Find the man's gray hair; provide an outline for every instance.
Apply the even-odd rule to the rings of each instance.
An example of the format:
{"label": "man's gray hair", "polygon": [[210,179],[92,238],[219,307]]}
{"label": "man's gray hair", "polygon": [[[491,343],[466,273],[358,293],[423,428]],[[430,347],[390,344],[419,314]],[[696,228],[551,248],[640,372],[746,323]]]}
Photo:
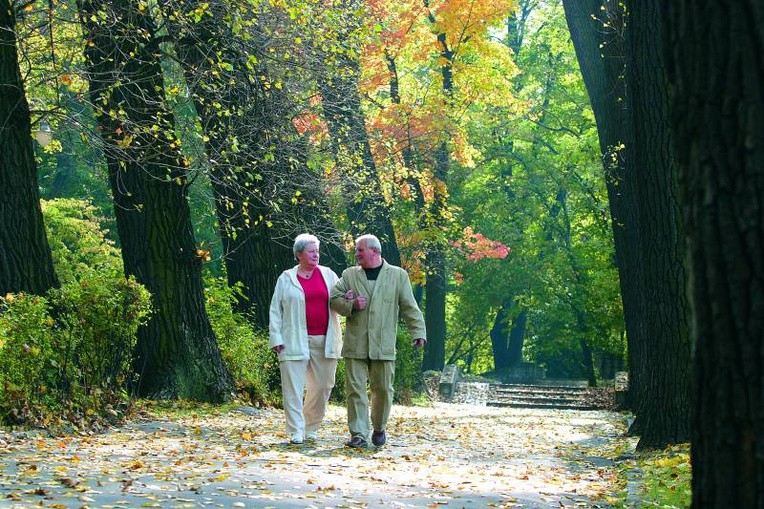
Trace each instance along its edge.
{"label": "man's gray hair", "polygon": [[297,255],[305,250],[306,247],[310,244],[316,244],[316,249],[320,249],[320,243],[317,237],[311,234],[304,233],[297,236],[294,241],[293,250],[293,254],[296,261],[298,259]]}
{"label": "man's gray hair", "polygon": [[366,247],[370,249],[376,250],[377,252],[381,253],[382,249],[380,240],[375,236],[370,234],[366,234],[357,238],[355,242],[356,246],[362,241],[366,241]]}

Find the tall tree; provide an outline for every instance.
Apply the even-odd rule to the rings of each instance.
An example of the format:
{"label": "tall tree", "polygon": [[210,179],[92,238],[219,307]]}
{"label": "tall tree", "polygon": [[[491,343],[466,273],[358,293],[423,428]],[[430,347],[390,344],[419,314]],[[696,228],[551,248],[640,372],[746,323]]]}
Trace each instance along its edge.
{"label": "tall tree", "polygon": [[[668,111],[663,60],[658,53],[653,22],[658,23],[658,7],[652,2],[639,2],[631,12],[629,2],[605,2],[601,5],[564,2],[571,32],[599,126],[601,147],[607,165],[619,158],[614,166],[614,188],[609,193],[629,344],[630,401],[636,416],[630,432],[641,436],[638,448],[658,447],[687,440],[689,431],[689,347],[684,294],[683,249],[678,237],[679,217],[671,140],[667,124]],[[601,88],[608,82],[618,93],[607,98],[608,89]],[[633,24],[625,21],[630,16],[639,21]],[[602,41],[602,34],[612,34]],[[612,145],[604,145],[608,137]],[[604,20],[595,13],[604,13]]]}
{"label": "tall tree", "polygon": [[641,251],[642,247],[638,225],[638,209],[634,186],[635,172],[632,152],[633,148],[630,112],[626,107],[624,18],[625,14],[622,3],[609,0],[562,0],[570,33],[597,124],[599,141],[605,174],[615,249],[616,263],[618,267],[629,353],[630,394],[639,394],[644,381],[642,371],[633,365],[634,360],[646,356],[645,347],[648,343],[644,321],[644,293],[641,287],[642,277]]}
{"label": "tall tree", "polygon": [[464,4],[457,2],[440,5],[424,0],[424,15],[435,40],[431,42],[436,64],[433,70],[439,74],[440,129],[436,137],[431,158],[431,180],[432,198],[426,205],[425,220],[431,230],[443,232],[427,245],[425,318],[429,338],[423,361],[423,369],[441,369],[445,361],[447,276],[445,239],[449,213],[448,206],[449,185],[452,171],[453,146],[458,133],[457,124],[450,116],[456,111],[456,103],[469,95],[469,91],[459,89],[455,76],[459,71],[466,72],[464,66],[479,53],[489,27],[504,19],[508,10],[515,4],[510,1],[486,3],[468,2]]}
{"label": "tall tree", "polygon": [[[251,14],[234,16],[224,0],[210,2],[190,1],[170,1],[162,6],[169,33],[174,34],[176,53],[204,132],[205,147],[211,168],[210,175],[214,192],[225,265],[229,284],[242,284],[237,310],[246,314],[259,327],[267,327],[270,298],[278,275],[294,262],[290,240],[299,232],[305,230],[318,234],[322,241],[322,262],[339,267],[344,266],[344,255],[339,248],[321,196],[321,178],[308,170],[306,150],[291,121],[294,113],[280,78],[268,71],[266,50],[267,16],[259,21]],[[245,39],[234,36],[232,27],[237,19],[250,35]]]}
{"label": "tall tree", "polygon": [[688,254],[693,361],[692,508],[764,508],[764,333],[764,118],[764,63],[764,24],[760,23],[764,12],[761,1],[678,1],[662,4],[668,75],[672,93],[671,123],[679,170],[679,181]]}
{"label": "tall tree", "polygon": [[[313,48],[318,59],[317,74],[318,89],[322,100],[323,115],[326,120],[332,140],[331,144],[342,183],[350,232],[355,236],[365,233],[372,233],[380,237],[384,259],[395,265],[401,265],[400,253],[388,206],[384,197],[375,161],[372,152],[359,90],[360,68],[358,59],[362,22],[363,2],[356,0],[342,0],[324,19],[333,21],[326,25],[336,39],[328,45],[314,44]],[[325,51],[322,46],[336,48],[332,51]]]}
{"label": "tall tree", "polygon": [[[446,252],[442,239],[436,238],[427,248],[425,264],[427,269],[425,286],[426,302],[424,316],[428,334],[428,342],[426,346],[422,366],[422,370],[439,370],[443,368],[445,361],[446,325],[446,297],[447,289]],[[435,148],[432,175],[433,198],[427,205],[426,222],[429,229],[444,230],[447,203],[450,160],[448,141],[449,132],[445,132]],[[438,20],[430,6],[429,0],[424,0],[428,21],[434,26],[439,47],[439,70],[441,82],[441,92],[444,110],[453,109],[454,93],[453,68],[456,55],[453,49],[454,37],[449,38],[445,27],[437,24]]]}
{"label": "tall tree", "polygon": [[230,397],[231,381],[223,362],[205,308],[201,275],[201,260],[196,249],[187,197],[188,180],[173,129],[171,113],[165,104],[159,48],[152,19],[144,5],[132,0],[78,0],[77,4],[86,42],[85,53],[91,102],[95,108],[103,140],[126,274],[134,276],[151,291],[154,312],[148,324],[139,329],[136,362],[140,395],[159,398],[185,398],[206,401],[221,401]]}
{"label": "tall tree", "polygon": [[0,88],[3,98],[0,102],[0,201],[0,296],[12,292],[25,292],[42,295],[49,289],[58,285],[41,212],[37,170],[34,155],[29,105],[26,98],[18,61],[15,12],[10,0],[0,0]]}
{"label": "tall tree", "polygon": [[646,342],[631,360],[632,372],[638,372],[643,383],[637,385],[635,395],[637,426],[636,433],[640,435],[638,448],[662,448],[669,444],[684,443],[690,441],[690,369],[689,312],[685,284],[685,247],[683,241],[675,158],[670,130],[668,87],[665,69],[665,61],[660,43],[662,30],[661,0],[637,0],[627,2],[630,21],[627,26],[629,64],[627,68],[627,103],[633,122],[633,160],[637,175],[634,181],[634,188],[639,205],[639,222],[637,226],[641,231],[642,284],[644,295],[644,327],[651,332],[643,337]]}

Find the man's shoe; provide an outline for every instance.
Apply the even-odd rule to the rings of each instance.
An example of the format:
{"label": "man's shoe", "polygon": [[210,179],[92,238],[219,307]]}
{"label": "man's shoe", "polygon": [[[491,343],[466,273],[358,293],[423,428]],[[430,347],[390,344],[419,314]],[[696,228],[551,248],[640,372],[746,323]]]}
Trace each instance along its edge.
{"label": "man's shoe", "polygon": [[307,433],[306,437],[305,437],[307,441],[310,441],[315,442],[317,439],[317,432],[315,431],[311,431]]}
{"label": "man's shoe", "polygon": [[384,430],[382,431],[374,431],[371,438],[373,444],[378,447],[385,445],[386,441],[386,434]]}
{"label": "man's shoe", "polygon": [[296,445],[302,444],[304,440],[302,434],[298,433],[295,433],[290,440],[290,443]]}
{"label": "man's shoe", "polygon": [[368,445],[365,439],[359,436],[353,436],[349,441],[345,443],[345,447],[356,448],[367,448]]}

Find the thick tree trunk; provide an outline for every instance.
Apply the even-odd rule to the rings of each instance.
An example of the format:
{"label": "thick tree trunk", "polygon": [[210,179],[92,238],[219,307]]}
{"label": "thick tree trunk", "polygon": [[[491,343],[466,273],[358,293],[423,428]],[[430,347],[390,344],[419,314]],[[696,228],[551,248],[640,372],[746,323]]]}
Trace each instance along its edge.
{"label": "thick tree trunk", "polygon": [[[616,262],[619,272],[629,355],[630,389],[639,395],[644,375],[633,361],[650,354],[643,348],[647,343],[644,322],[644,296],[641,286],[641,243],[638,227],[638,212],[634,186],[631,121],[625,108],[624,55],[623,40],[618,28],[622,26],[621,12],[616,2],[606,0],[603,6],[602,0],[563,0],[564,10],[582,74],[590,99],[598,129],[600,148],[602,152],[614,239]],[[609,29],[605,30],[600,18],[604,13],[611,16]]]}
{"label": "thick tree trunk", "polygon": [[426,278],[425,302],[424,317],[428,336],[422,363],[422,370],[442,370],[445,362],[446,317],[445,315],[446,295],[445,266],[445,254],[441,246],[433,246],[427,257],[427,264],[428,270]]}
{"label": "thick tree trunk", "polygon": [[681,222],[675,161],[670,131],[668,88],[661,42],[661,0],[636,0],[629,3],[629,22],[630,61],[627,74],[629,86],[628,102],[634,123],[634,167],[640,172],[634,186],[639,204],[639,227],[641,231],[642,286],[644,290],[644,323],[650,334],[645,334],[644,355],[633,358],[632,365],[643,382],[636,387],[635,397],[637,416],[641,422],[638,448],[663,448],[669,444],[684,443],[690,441],[690,372],[689,309],[686,296],[684,258],[685,249]]}
{"label": "thick tree trunk", "polygon": [[688,251],[692,341],[694,345],[693,369],[692,508],[764,508],[764,269],[764,63],[764,26],[761,22],[764,10],[760,1],[678,0],[663,4],[667,65],[673,100],[672,122]]}
{"label": "thick tree trunk", "polygon": [[[139,329],[135,371],[139,374],[138,394],[158,398],[179,398],[218,402],[230,398],[231,382],[222,360],[205,308],[201,275],[201,261],[197,255],[186,191],[187,185],[184,166],[176,145],[166,138],[173,132],[170,113],[164,102],[164,91],[153,24],[148,13],[132,1],[78,0],[78,7],[86,40],[90,42],[85,51],[92,104],[96,109],[102,136],[115,206],[115,212],[126,274],[134,276],[151,291],[154,311],[148,324]],[[109,19],[108,24],[102,24],[100,19]]]}
{"label": "thick tree trunk", "polygon": [[[436,240],[428,247],[425,263],[427,270],[427,277],[425,293],[425,319],[428,335],[423,364],[425,370],[442,370],[445,359],[446,325],[446,313],[447,275],[444,239]],[[427,215],[427,227],[439,232],[444,231],[447,223],[445,218],[446,214],[449,176],[451,163],[446,134],[436,149],[434,156],[434,168],[432,177],[433,195]],[[446,34],[442,32],[436,35],[442,63],[440,68],[442,84],[441,89],[444,105],[451,106],[453,99],[454,86],[453,77],[453,67],[454,51],[449,47]],[[436,19],[431,12],[427,17],[434,24]],[[424,5],[429,8],[428,1]]]}
{"label": "thick tree trunk", "polygon": [[42,216],[36,165],[34,156],[29,107],[25,96],[19,68],[15,30],[16,22],[13,8],[9,0],[0,0],[0,88],[4,97],[0,101],[0,190],[0,296],[20,291],[43,296],[50,288],[58,286]]}

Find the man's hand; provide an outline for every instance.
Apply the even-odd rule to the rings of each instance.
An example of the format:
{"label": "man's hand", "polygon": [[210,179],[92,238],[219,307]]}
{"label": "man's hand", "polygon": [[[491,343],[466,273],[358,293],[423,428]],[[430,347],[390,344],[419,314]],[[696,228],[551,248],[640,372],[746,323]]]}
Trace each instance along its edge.
{"label": "man's hand", "polygon": [[362,310],[366,308],[367,303],[367,299],[365,296],[359,295],[361,296],[356,297],[354,301],[353,302],[353,308],[355,309]]}
{"label": "man's hand", "polygon": [[415,348],[423,348],[426,343],[426,339],[424,338],[416,338],[415,340],[414,338],[413,344]]}
{"label": "man's hand", "polygon": [[273,348],[271,350],[277,354],[281,353],[285,348],[286,347],[282,344],[271,347]]}

